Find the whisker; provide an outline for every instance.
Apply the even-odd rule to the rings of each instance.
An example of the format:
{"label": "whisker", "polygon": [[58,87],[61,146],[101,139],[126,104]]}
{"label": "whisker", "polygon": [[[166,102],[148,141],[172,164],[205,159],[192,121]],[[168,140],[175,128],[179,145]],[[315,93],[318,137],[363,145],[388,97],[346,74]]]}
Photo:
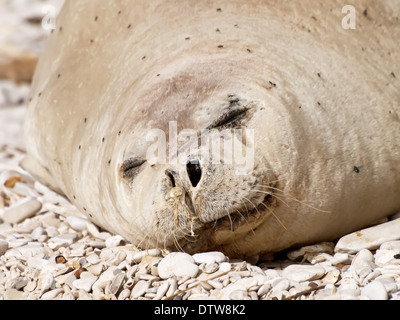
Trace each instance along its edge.
{"label": "whisker", "polygon": [[226,209],[225,209],[227,213],[227,215],[230,221],[231,228],[231,232],[235,231],[233,229],[233,222],[230,215],[229,211]]}
{"label": "whisker", "polygon": [[278,199],[288,207],[291,207],[288,204],[275,194],[273,193],[260,190],[258,190],[254,189],[253,191],[259,192],[265,194],[275,197]]}
{"label": "whisker", "polygon": [[[301,204],[317,211],[319,211],[323,213],[333,213],[330,211],[328,211],[317,208],[310,205],[297,199],[293,197],[289,196],[285,195],[292,200],[297,202]],[[253,185],[256,187],[264,187],[268,188],[284,193],[284,191],[280,189],[271,186],[265,185]],[[271,194],[271,195],[276,197],[282,201],[283,202],[275,193]],[[255,190],[253,191],[257,191],[261,192],[260,190]],[[286,205],[289,207],[287,204]]]}
{"label": "whisker", "polygon": [[287,229],[280,219],[277,216],[274,212],[273,210],[263,203],[261,203],[274,217],[283,228],[287,231]]}

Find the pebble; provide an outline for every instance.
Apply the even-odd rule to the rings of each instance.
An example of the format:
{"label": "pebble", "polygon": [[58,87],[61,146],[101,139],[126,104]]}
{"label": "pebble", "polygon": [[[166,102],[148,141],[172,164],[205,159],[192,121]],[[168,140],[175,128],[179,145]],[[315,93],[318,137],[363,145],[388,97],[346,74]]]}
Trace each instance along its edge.
{"label": "pebble", "polygon": [[318,279],[325,275],[325,270],[323,267],[314,265],[298,265],[294,264],[285,268],[282,272],[282,276],[288,279],[293,280],[299,282],[310,281]]}
{"label": "pebble", "polygon": [[174,252],[169,254],[161,260],[158,266],[158,271],[159,275],[162,279],[166,279],[175,276],[180,277],[184,277],[186,276],[191,277],[195,277],[199,271],[199,267],[195,263],[193,257],[188,254],[180,252]]}
{"label": "pebble", "polygon": [[40,211],[42,207],[42,203],[34,198],[27,198],[6,209],[4,213],[1,217],[3,221],[7,223],[16,224],[21,222],[28,218],[33,216]]}
{"label": "pebble", "polygon": [[341,238],[336,244],[335,251],[340,252],[355,253],[363,249],[373,250],[379,248],[383,243],[391,241],[400,240],[400,234],[398,231],[400,228],[400,219],[396,219],[388,222],[370,227],[347,235]]}
{"label": "pebble", "polygon": [[97,276],[92,276],[88,271],[87,274],[89,275],[81,277],[85,273],[83,272],[80,279],[77,279],[72,282],[72,286],[76,289],[81,290],[85,290],[83,291],[88,292],[92,289],[92,285],[96,282],[97,278],[98,280]]}
{"label": "pebble", "polygon": [[130,298],[132,299],[136,299],[144,295],[146,291],[150,286],[150,285],[149,281],[143,280],[141,280],[132,288]]}
{"label": "pebble", "polygon": [[1,256],[8,250],[9,246],[7,241],[3,240],[0,239],[0,256]]}
{"label": "pebble", "polygon": [[85,231],[87,230],[87,226],[88,220],[85,218],[74,216],[68,216],[66,219],[66,221],[70,227],[76,231],[81,232]]}
{"label": "pebble", "polygon": [[374,280],[376,281],[371,282],[361,289],[361,295],[367,297],[372,300],[387,300],[388,298],[388,294],[386,289],[384,285],[378,280]]}
{"label": "pebble", "polygon": [[192,256],[195,262],[195,263],[200,264],[202,263],[207,264],[220,263],[228,260],[227,259],[227,258],[223,253],[219,252],[204,252],[206,253],[201,253],[195,254]]}

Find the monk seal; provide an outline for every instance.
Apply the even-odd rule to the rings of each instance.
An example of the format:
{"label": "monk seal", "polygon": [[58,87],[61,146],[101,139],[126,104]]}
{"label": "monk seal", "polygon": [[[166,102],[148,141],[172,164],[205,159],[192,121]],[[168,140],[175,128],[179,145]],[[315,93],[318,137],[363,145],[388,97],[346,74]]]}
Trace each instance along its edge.
{"label": "monk seal", "polygon": [[[100,226],[142,247],[159,247],[192,252],[219,250],[232,257],[242,257],[281,250],[298,245],[333,239],[400,210],[400,46],[399,2],[360,0],[355,6],[355,28],[343,28],[345,1],[298,1],[284,2],[275,0],[167,1],[103,1],[101,6],[90,0],[66,1],[36,70],[25,124],[26,158],[22,165],[41,181],[66,196],[84,213]],[[243,165],[202,157],[203,144],[197,143],[198,148],[188,148],[179,159],[167,156],[166,161],[153,161],[164,152],[156,148],[158,138],[179,149],[190,140],[199,142],[204,136],[223,141],[212,135],[223,131],[235,133],[227,141],[240,143],[245,151],[253,150],[250,170],[239,172]],[[199,133],[197,140],[189,133],[184,139],[180,133],[189,131]]]}

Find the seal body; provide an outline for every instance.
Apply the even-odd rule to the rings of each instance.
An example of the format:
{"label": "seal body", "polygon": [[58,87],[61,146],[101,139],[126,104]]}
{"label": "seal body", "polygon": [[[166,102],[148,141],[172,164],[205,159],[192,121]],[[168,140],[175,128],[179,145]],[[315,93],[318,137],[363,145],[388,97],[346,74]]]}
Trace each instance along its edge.
{"label": "seal body", "polygon": [[[66,2],[36,70],[25,126],[25,138],[28,155],[22,164],[38,179],[65,195],[97,224],[143,247],[169,247],[190,252],[220,250],[231,256],[238,257],[276,251],[297,245],[333,239],[400,210],[400,7],[397,1],[358,1],[355,7],[355,30],[342,27],[344,1],[298,1],[286,2],[270,0],[188,1],[103,1],[102,6],[88,0]],[[229,141],[250,152],[251,160],[246,172],[238,172],[243,164],[203,156],[201,140],[222,141],[221,132],[232,133]],[[177,151],[187,142],[181,132],[198,133],[195,146],[179,153],[179,161],[174,155],[172,144]],[[156,141],[167,141],[166,161],[150,160],[149,153],[159,157],[164,151],[154,148]]]}

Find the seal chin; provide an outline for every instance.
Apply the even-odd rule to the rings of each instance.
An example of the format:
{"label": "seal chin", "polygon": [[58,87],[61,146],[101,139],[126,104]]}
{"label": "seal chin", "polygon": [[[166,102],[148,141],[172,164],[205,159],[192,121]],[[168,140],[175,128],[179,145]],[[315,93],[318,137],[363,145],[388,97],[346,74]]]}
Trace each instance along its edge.
{"label": "seal chin", "polygon": [[263,198],[261,202],[257,203],[253,203],[253,208],[245,207],[240,210],[227,210],[228,213],[223,217],[209,222],[211,228],[215,229],[215,231],[227,230],[234,231],[240,228],[246,227],[251,230],[262,222],[265,217],[268,216],[272,209],[274,199],[272,193],[267,195]]}

